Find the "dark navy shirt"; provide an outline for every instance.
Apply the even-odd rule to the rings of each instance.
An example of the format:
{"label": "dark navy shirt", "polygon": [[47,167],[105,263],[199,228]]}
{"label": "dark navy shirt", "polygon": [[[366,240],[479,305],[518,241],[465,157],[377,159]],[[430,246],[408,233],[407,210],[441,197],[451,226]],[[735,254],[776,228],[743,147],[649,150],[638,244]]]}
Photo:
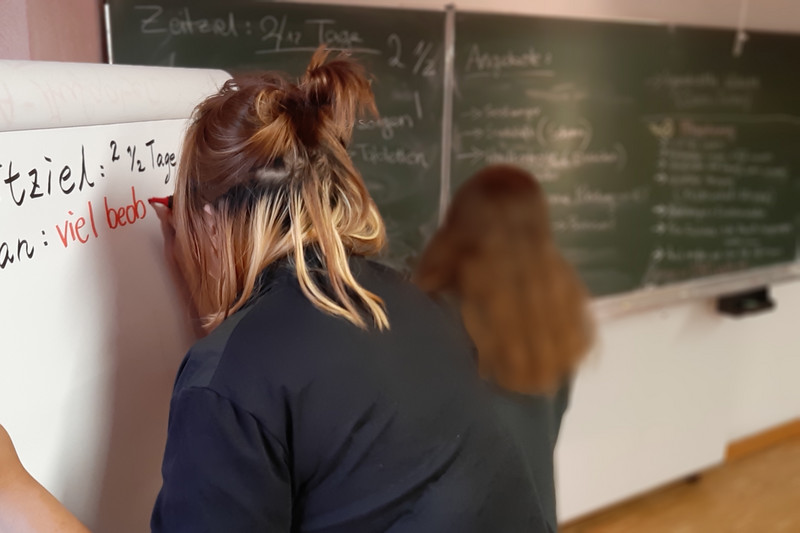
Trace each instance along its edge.
{"label": "dark navy shirt", "polygon": [[181,366],[172,398],[166,450],[162,468],[163,484],[150,523],[154,532],[479,533],[547,532],[535,488],[526,472],[526,464],[477,375],[470,343],[442,309],[390,270],[358,258],[351,262],[358,281],[385,300],[391,327],[390,331],[361,330],[345,320],[320,312],[304,297],[290,268],[273,269],[256,298],[193,347]]}

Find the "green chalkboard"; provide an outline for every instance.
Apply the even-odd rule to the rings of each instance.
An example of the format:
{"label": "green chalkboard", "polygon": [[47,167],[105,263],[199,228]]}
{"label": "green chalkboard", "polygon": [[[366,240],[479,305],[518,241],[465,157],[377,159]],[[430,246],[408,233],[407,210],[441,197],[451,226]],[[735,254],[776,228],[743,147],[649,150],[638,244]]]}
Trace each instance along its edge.
{"label": "green chalkboard", "polygon": [[[546,187],[556,239],[596,297],[795,262],[800,234],[800,97],[800,78],[794,75],[800,60],[800,36],[752,31],[739,47],[731,30],[458,12],[454,16],[453,122],[444,124],[445,13],[438,12],[248,1],[144,4],[111,0],[111,45],[114,62],[223,68],[231,71],[256,68],[279,69],[297,75],[319,43],[353,52],[375,76],[375,91],[382,120],[359,123],[351,152],[387,222],[390,240],[389,262],[402,268],[411,265],[437,224],[440,183],[449,179],[451,191],[477,170],[490,163],[511,163],[530,169]],[[440,176],[443,130],[451,138],[450,176]]]}
{"label": "green chalkboard", "polygon": [[544,184],[550,201],[551,217],[557,240],[594,294],[600,296],[795,261],[798,236],[800,149],[800,81],[793,72],[800,59],[800,37],[753,32],[740,50],[734,50],[735,31],[468,13],[456,13],[456,29],[451,190],[487,163],[511,163],[530,169]]}
{"label": "green chalkboard", "polygon": [[122,0],[109,2],[112,58],[115,63],[220,68],[230,71],[261,69],[280,70],[296,76],[301,74],[313,51],[321,44],[347,51],[362,62],[374,77],[373,86],[381,118],[377,121],[366,120],[357,124],[351,154],[386,221],[390,245],[387,261],[403,269],[412,263],[436,227],[440,192],[443,84],[444,28],[445,16],[443,12],[364,8],[267,2],[253,0],[141,2]]}

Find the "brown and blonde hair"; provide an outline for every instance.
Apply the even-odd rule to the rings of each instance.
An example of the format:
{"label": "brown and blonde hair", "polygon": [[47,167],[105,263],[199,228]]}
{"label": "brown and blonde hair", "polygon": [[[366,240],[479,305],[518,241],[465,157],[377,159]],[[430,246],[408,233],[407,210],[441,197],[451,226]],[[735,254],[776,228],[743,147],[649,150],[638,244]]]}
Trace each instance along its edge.
{"label": "brown and blonde hair", "polygon": [[347,151],[357,115],[366,111],[377,114],[370,83],[362,67],[343,55],[330,59],[328,51],[320,48],[313,56],[305,74],[295,82],[280,73],[236,76],[197,107],[183,144],[174,199],[176,254],[206,328],[213,328],[248,301],[264,268],[285,257],[290,259],[303,293],[316,307],[365,329],[370,322],[382,330],[389,326],[382,300],[361,286],[352,275],[347,256],[378,254],[385,244],[385,228],[378,211]]}
{"label": "brown and blonde hair", "polygon": [[562,256],[553,240],[544,192],[533,176],[515,167],[498,165],[485,168],[463,184],[454,196],[444,223],[425,250],[416,273],[416,282],[426,292],[440,295],[453,294],[459,302],[464,324],[476,346],[481,374],[507,389],[525,393],[554,391],[569,374],[573,372],[592,345],[593,327],[589,314],[587,292],[571,267]]}

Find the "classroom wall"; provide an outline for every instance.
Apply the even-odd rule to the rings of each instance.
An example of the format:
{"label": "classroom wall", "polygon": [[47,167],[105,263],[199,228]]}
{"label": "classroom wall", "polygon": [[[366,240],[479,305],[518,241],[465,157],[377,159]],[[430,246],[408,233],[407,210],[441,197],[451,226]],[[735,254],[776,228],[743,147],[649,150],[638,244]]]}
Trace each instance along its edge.
{"label": "classroom wall", "polygon": [[99,62],[103,59],[102,45],[101,3],[96,0],[72,0],[55,2],[51,0],[0,0],[0,59],[26,59],[52,61]]}
{"label": "classroom wall", "polygon": [[28,20],[31,60],[58,61],[99,62],[103,59],[101,31],[102,12],[98,0],[74,0],[54,2],[50,0],[27,0]]}
{"label": "classroom wall", "polygon": [[773,293],[778,305],[777,312],[745,320],[724,320],[725,326],[724,335],[719,335],[726,351],[734,356],[736,362],[734,380],[736,386],[729,412],[728,437],[733,440],[744,437],[800,417],[800,344],[797,333],[797,318],[800,314],[800,283],[793,283],[776,287]]}
{"label": "classroom wall", "polygon": [[800,283],[794,282],[772,288],[777,310],[748,318],[726,318],[715,312],[713,300],[705,299],[635,314],[599,324],[599,345],[577,379],[572,404],[565,421],[557,455],[560,519],[569,520],[722,462],[728,442],[800,418],[800,387],[796,386],[800,370],[800,345],[797,334],[796,318],[800,312]]}
{"label": "classroom wall", "polygon": [[27,22],[27,11],[26,0],[0,0],[0,58],[7,59],[28,59],[30,56],[30,48],[28,39]]}

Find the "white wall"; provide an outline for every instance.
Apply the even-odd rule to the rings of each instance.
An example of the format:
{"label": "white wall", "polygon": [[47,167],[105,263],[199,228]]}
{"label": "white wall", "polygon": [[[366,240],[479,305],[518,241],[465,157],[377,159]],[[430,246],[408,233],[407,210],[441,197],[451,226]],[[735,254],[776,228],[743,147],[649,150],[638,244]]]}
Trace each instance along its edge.
{"label": "white wall", "polygon": [[[800,342],[797,335],[800,312],[800,281],[775,288],[778,310],[761,316],[737,320],[717,315],[710,300],[682,303],[601,323],[600,345],[578,378],[557,454],[560,519],[566,521],[722,461],[727,442],[800,417]],[[642,19],[678,24],[737,27],[744,12],[744,28],[800,32],[800,2],[791,0],[504,0],[464,0],[456,3],[458,9],[606,19]],[[432,0],[376,0],[368,1],[318,0],[325,3],[439,9],[446,3]]]}
{"label": "white wall", "polygon": [[738,439],[800,417],[800,344],[798,332],[800,312],[800,283],[776,287],[774,293],[778,307],[777,312],[741,321],[725,320],[724,339],[720,336],[718,349],[727,351],[736,362],[733,382],[736,388],[729,411],[728,436],[730,440]]}
{"label": "white wall", "polygon": [[557,454],[560,519],[568,520],[721,462],[728,442],[800,417],[800,345],[796,317],[800,315],[800,281],[773,288],[777,307],[774,311],[745,318],[728,318],[716,313],[713,300],[689,302],[601,323],[599,346],[578,377],[571,407],[566,418]]}

